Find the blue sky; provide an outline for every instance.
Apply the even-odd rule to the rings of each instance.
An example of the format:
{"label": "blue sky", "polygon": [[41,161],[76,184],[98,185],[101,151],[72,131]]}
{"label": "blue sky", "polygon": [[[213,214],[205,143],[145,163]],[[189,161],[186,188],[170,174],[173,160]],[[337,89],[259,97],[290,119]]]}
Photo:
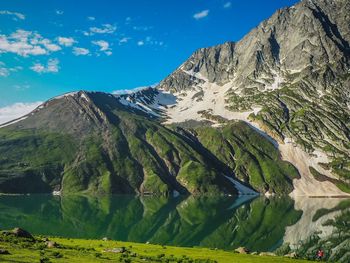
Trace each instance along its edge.
{"label": "blue sky", "polygon": [[75,1],[55,0],[1,0],[0,8],[0,108],[18,103],[30,103],[44,100],[69,91],[84,89],[110,92],[121,89],[130,89],[157,83],[173,71],[197,49],[230,41],[237,41],[263,20],[272,15],[278,8],[293,5],[297,0],[133,0],[103,0]]}

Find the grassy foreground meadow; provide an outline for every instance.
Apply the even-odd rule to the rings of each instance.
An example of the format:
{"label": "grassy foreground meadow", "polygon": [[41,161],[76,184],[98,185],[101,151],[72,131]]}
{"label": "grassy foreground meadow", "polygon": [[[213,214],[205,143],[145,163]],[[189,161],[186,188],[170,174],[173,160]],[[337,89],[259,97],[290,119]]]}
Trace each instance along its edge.
{"label": "grassy foreground meadow", "polygon": [[83,263],[96,262],[160,262],[205,263],[212,263],[216,262],[221,263],[235,262],[239,263],[258,262],[307,262],[303,260],[292,259],[284,257],[249,255],[235,253],[235,252],[203,248],[187,248],[157,245],[115,241],[107,240],[89,240],[60,238],[28,237],[20,237],[2,232],[0,236],[0,262],[26,262],[30,263],[37,262],[79,262]]}

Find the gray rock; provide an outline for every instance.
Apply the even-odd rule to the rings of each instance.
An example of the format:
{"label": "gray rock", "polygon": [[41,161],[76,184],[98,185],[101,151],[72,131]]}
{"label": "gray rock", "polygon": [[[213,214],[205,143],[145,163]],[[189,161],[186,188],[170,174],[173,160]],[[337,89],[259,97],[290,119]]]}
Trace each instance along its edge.
{"label": "gray rock", "polygon": [[120,247],[122,248],[118,248],[108,249],[104,250],[104,252],[117,253],[124,253],[126,251],[125,247]]}
{"label": "gray rock", "polygon": [[240,248],[235,249],[235,252],[242,254],[249,254],[249,250],[247,248],[243,247],[238,247]]}
{"label": "gray rock", "polygon": [[34,237],[27,231],[23,229],[19,228],[14,228],[13,230],[9,231],[7,231],[7,233],[16,237],[22,238],[26,238],[34,240]]}
{"label": "gray rock", "polygon": [[284,255],[285,257],[292,258],[296,258],[297,256],[296,252],[294,252]]}
{"label": "gray rock", "polygon": [[57,243],[53,241],[47,241],[45,242],[47,246],[47,248],[56,248],[57,247]]}

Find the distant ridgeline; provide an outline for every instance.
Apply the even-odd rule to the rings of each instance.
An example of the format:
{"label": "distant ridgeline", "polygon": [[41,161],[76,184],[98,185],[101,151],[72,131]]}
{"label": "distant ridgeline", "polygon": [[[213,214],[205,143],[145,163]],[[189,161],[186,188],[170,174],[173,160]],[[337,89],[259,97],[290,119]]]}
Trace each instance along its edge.
{"label": "distant ridgeline", "polygon": [[191,194],[282,194],[319,196],[326,195],[344,195],[350,192],[350,91],[350,29],[349,24],[350,2],[338,0],[304,0],[292,7],[279,10],[269,19],[263,22],[237,43],[230,42],[213,47],[200,49],[155,88],[148,88],[131,94],[115,95],[98,92],[74,92],[51,99],[26,116],[18,120],[0,126],[0,193],[90,193],[96,194],[131,193],[166,195]]}

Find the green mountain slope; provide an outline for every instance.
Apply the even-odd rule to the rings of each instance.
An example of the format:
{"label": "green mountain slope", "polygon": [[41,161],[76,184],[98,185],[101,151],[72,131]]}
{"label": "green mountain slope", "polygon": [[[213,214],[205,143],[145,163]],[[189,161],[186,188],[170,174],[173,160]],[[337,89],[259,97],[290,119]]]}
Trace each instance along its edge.
{"label": "green mountain slope", "polygon": [[292,180],[299,178],[298,171],[289,163],[281,160],[278,151],[272,143],[254,130],[248,125],[243,122],[236,122],[227,125],[222,128],[202,127],[195,129],[196,134],[203,146],[207,148],[233,171],[236,177],[250,185],[259,192],[283,193],[287,194],[293,190]]}

